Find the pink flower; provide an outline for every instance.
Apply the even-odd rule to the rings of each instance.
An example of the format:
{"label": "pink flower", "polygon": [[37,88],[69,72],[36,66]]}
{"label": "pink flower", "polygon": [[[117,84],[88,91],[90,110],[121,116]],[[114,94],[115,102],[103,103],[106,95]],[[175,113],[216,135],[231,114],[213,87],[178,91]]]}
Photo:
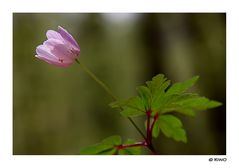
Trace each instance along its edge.
{"label": "pink flower", "polygon": [[58,27],[58,32],[57,32],[53,30],[48,30],[46,34],[47,38],[47,40],[42,44],[44,45],[39,45],[36,49],[36,53],[37,53],[36,57],[50,64],[52,64],[61,67],[67,67],[73,63],[79,56],[80,52],[80,48],[76,41],[75,40],[66,30],[59,26]]}

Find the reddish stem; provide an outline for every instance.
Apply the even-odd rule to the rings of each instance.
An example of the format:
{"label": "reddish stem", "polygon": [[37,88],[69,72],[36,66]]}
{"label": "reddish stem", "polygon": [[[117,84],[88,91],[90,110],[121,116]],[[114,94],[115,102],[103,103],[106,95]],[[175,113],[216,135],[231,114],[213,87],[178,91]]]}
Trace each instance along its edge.
{"label": "reddish stem", "polygon": [[154,125],[157,120],[159,116],[159,115],[160,114],[156,113],[153,119],[152,124],[150,130],[150,134],[152,139],[152,133]]}
{"label": "reddish stem", "polygon": [[132,144],[124,144],[115,146],[115,148],[120,149],[122,149],[132,147],[143,146],[147,146],[147,142],[146,144],[145,141],[143,142],[139,142]]}
{"label": "reddish stem", "polygon": [[153,120],[151,125],[150,127],[150,122],[151,112],[153,111],[149,110],[146,112],[147,116],[147,147],[151,150],[153,154],[157,154],[153,146],[152,141],[152,131],[156,121],[158,119],[159,115],[157,112],[156,114],[153,118]]}
{"label": "reddish stem", "polygon": [[121,149],[133,147],[143,146],[148,148],[153,154],[157,154],[153,146],[152,141],[152,131],[156,121],[157,121],[157,120],[159,116],[159,115],[157,112],[153,118],[152,124],[150,126],[150,120],[152,111],[151,110],[147,110],[146,112],[147,118],[147,138],[146,136],[145,141],[141,142],[137,142],[133,144],[123,144],[115,146],[118,150]]}

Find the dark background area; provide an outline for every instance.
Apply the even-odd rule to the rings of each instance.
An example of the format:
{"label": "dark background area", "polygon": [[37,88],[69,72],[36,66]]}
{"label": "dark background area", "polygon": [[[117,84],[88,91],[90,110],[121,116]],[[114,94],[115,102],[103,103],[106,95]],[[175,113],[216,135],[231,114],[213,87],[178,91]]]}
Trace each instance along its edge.
{"label": "dark background area", "polygon": [[[83,147],[94,144],[111,135],[120,135],[125,139],[130,138],[141,140],[140,136],[129,122],[118,113],[120,112],[107,106],[111,101],[110,97],[88,76],[83,72],[79,65],[74,64],[68,68],[59,68],[48,64],[34,57],[36,47],[46,39],[45,34],[48,29],[57,30],[58,24],[70,32],[78,42],[81,48],[80,60],[86,64],[94,73],[108,85],[119,98],[127,98],[136,94],[136,87],[151,79],[155,74],[164,73],[172,82],[183,81],[195,75],[201,76],[199,82],[195,85],[194,90],[201,95],[223,102],[223,106],[207,111],[198,111],[196,117],[179,116],[182,120],[188,136],[188,144],[176,142],[161,135],[154,143],[159,153],[164,154],[211,155],[226,154],[226,14],[222,13],[198,14],[194,13],[150,14],[106,14],[49,14],[13,13],[13,20],[13,154],[79,154],[79,150]],[[143,126],[144,116],[135,120],[138,124]]]}

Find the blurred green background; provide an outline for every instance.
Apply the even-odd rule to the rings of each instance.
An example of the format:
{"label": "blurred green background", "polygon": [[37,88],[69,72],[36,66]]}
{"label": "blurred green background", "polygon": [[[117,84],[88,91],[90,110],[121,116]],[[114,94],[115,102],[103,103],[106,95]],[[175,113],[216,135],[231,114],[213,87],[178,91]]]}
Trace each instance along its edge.
{"label": "blurred green background", "polygon": [[[46,39],[45,34],[48,29],[58,30],[56,26],[60,25],[69,31],[79,43],[81,48],[80,60],[86,64],[94,73],[108,85],[119,98],[127,98],[136,94],[136,87],[151,79],[154,75],[162,73],[174,82],[185,80],[199,74],[200,80],[193,89],[201,95],[223,102],[224,106],[208,111],[199,111],[194,119],[183,116],[179,116],[182,120],[186,129],[188,137],[188,144],[176,142],[161,135],[154,143],[159,154],[218,154],[226,154],[226,14],[222,13],[198,14],[183,13],[161,14],[117,14],[105,13],[101,14],[47,13],[13,13],[13,132],[13,154],[79,154],[79,150],[83,147],[94,144],[111,135],[120,135],[125,139],[130,138],[141,140],[140,136],[132,125],[115,110],[108,106],[112,99],[88,76],[83,72],[79,65],[74,64],[68,68],[59,68],[48,64],[34,57],[36,47]],[[139,125],[143,125],[144,116],[135,120]]]}

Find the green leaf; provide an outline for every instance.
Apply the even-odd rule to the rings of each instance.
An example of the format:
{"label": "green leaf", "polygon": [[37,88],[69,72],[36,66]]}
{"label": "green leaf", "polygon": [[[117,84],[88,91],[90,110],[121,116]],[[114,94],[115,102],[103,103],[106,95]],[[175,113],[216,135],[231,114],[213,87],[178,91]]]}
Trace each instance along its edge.
{"label": "green leaf", "polygon": [[159,74],[152,78],[152,81],[147,81],[146,83],[151,92],[152,95],[159,94],[156,92],[160,92],[161,90],[165,90],[168,86],[170,83],[171,82],[167,81],[167,77],[166,79],[163,74]]}
{"label": "green leaf", "polygon": [[140,97],[136,96],[136,97],[129,98],[128,100],[121,101],[117,101],[110,104],[111,107],[114,108],[119,108],[123,111],[120,112],[122,116],[127,117],[134,117],[142,115],[145,115],[145,103]]}
{"label": "green leaf", "polygon": [[171,107],[163,109],[161,113],[163,114],[171,112],[177,112],[182,114],[185,115],[193,117],[195,116],[195,113],[193,109],[188,108],[184,108],[180,106],[175,105],[174,107]]}
{"label": "green leaf", "polygon": [[151,95],[152,99],[152,102],[151,107],[153,108],[159,106],[160,106],[160,105],[164,99],[165,91],[168,87],[170,85],[170,81],[165,78],[164,79],[164,75],[158,75],[154,77],[151,82],[147,82],[147,84],[149,88],[151,91],[152,97]]}
{"label": "green leaf", "polygon": [[103,140],[102,141],[103,144],[118,145],[120,145],[122,140],[121,141],[121,137],[117,135],[113,135],[115,136],[111,136]]}
{"label": "green leaf", "polygon": [[96,144],[95,144],[91,146],[83,148],[80,152],[80,154],[86,155],[90,155],[103,154],[101,155],[110,154],[114,154],[116,152],[116,148],[115,150],[114,146],[122,144],[121,143],[121,137],[119,136],[113,136],[109,137],[101,141],[103,142]]}
{"label": "green leaf", "polygon": [[194,97],[196,98],[186,99],[181,101],[177,103],[177,104],[187,108],[195,109],[200,110],[204,110],[217,107],[222,105],[222,103],[212,100],[210,100],[204,97]]}
{"label": "green leaf", "polygon": [[170,87],[166,93],[167,95],[178,94],[185,92],[185,91],[194,85],[197,80],[198,80],[199,76],[194,76],[194,77],[190,79],[183,82],[179,82],[174,84]]}
{"label": "green leaf", "polygon": [[159,136],[160,130],[160,124],[159,119],[157,120],[156,121],[153,128],[152,132],[152,136],[155,138],[157,138]]}
{"label": "green leaf", "polygon": [[186,90],[193,86],[198,79],[200,77],[196,76],[192,78],[183,82],[176,83],[174,84],[165,92],[169,84],[169,81],[162,75],[156,75],[158,76],[154,77],[152,81],[148,82],[147,83],[153,95],[151,107],[152,113],[152,115],[155,115],[158,111],[160,114],[172,112],[177,112],[186,115],[190,116],[194,116],[195,114],[194,110],[202,110],[210,108],[213,108],[221,105],[222,104],[216,101],[212,101],[206,98],[199,97],[198,95],[190,93],[185,93]]}
{"label": "green leaf", "polygon": [[161,113],[162,114],[172,112],[177,112],[186,115],[190,116],[194,116],[195,114],[194,110],[204,110],[217,107],[223,104],[220,104],[222,103],[216,101],[210,100],[204,97],[201,97],[196,94],[186,93],[181,93],[183,94],[178,94],[166,96],[161,106],[154,110],[155,111],[160,111]]}
{"label": "green leaf", "polygon": [[112,103],[110,103],[110,106],[113,108],[122,108],[127,107],[131,108],[144,112],[145,110],[145,108],[144,103],[140,97],[136,96],[131,98],[130,98],[126,100],[116,101]]}
{"label": "green leaf", "polygon": [[151,116],[155,115],[157,112],[161,114],[173,112],[177,112],[189,116],[195,116],[195,110],[203,110],[217,107],[221,105],[221,103],[216,101],[210,100],[204,97],[200,97],[196,94],[188,93],[184,93],[195,84],[199,77],[195,76],[192,78],[183,82],[179,82],[174,84],[169,88],[170,82],[163,74],[159,74],[152,78],[152,81],[147,81],[145,86],[141,86],[137,88],[139,96],[133,97],[127,100],[122,101],[118,101],[110,104],[113,108],[117,107],[122,109],[121,114],[125,117],[134,117],[144,115],[146,114],[146,111],[150,109],[152,111]]}
{"label": "green leaf", "polygon": [[187,142],[186,132],[185,131],[182,127],[182,124],[180,120],[176,117],[172,115],[161,115],[159,118],[158,123],[159,121],[158,126],[159,128],[166,137],[172,138],[177,141],[181,141],[185,143]]}
{"label": "green leaf", "polygon": [[169,96],[161,95],[160,100],[159,98],[157,102],[153,104],[152,108],[153,114],[152,112],[153,116],[156,112],[160,112],[161,113],[165,107],[166,107],[171,103],[177,98],[177,95],[171,95]]}
{"label": "green leaf", "polygon": [[129,108],[127,108],[120,112],[121,115],[125,117],[134,117],[138,116],[145,115],[145,113],[141,111],[135,109]]}
{"label": "green leaf", "polygon": [[198,94],[184,93],[182,94],[177,94],[173,95],[165,96],[165,98],[162,105],[157,109],[154,111],[159,111],[163,114],[164,113],[173,112],[177,112],[181,113],[185,115],[192,116],[196,115],[195,114],[192,108],[190,108],[187,106],[183,105],[182,101],[189,100],[194,98],[198,98]]}
{"label": "green leaf", "polygon": [[137,88],[138,91],[141,99],[143,103],[146,110],[150,108],[151,98],[151,93],[149,89],[150,88],[148,88],[145,86],[141,86]]}
{"label": "green leaf", "polygon": [[[123,155],[139,155],[141,152],[141,147],[131,147],[127,148],[121,149],[118,151],[118,154]],[[133,139],[129,139],[124,143],[127,144],[133,144],[137,141],[131,140]]]}

